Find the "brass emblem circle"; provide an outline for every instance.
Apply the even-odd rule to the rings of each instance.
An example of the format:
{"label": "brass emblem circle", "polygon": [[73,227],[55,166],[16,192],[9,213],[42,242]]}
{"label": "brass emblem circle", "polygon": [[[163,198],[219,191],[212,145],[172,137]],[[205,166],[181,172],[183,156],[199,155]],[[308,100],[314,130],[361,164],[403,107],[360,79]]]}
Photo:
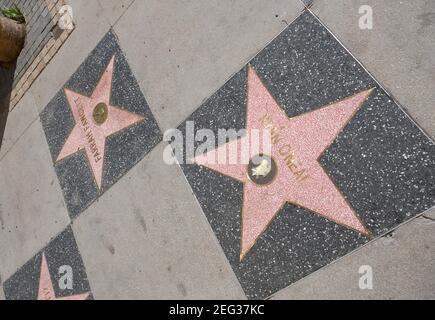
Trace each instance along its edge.
{"label": "brass emblem circle", "polygon": [[108,108],[106,104],[104,103],[100,103],[96,105],[93,111],[93,118],[94,122],[98,125],[101,125],[107,120],[108,116]]}
{"label": "brass emblem circle", "polygon": [[260,154],[253,157],[250,161],[247,168],[247,173],[250,180],[254,183],[261,186],[267,185],[273,182],[277,175],[278,170],[276,163],[273,158],[267,155]]}

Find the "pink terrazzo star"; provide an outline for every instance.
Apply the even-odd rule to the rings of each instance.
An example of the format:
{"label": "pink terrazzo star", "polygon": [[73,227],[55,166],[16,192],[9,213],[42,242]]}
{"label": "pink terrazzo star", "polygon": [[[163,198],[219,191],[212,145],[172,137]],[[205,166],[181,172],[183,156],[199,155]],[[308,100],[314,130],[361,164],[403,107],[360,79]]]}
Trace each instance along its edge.
{"label": "pink terrazzo star", "polygon": [[[249,139],[249,134],[245,137],[228,143],[206,154],[195,157],[195,163],[229,176],[244,183],[244,195],[242,216],[241,259],[248,253],[282,207],[288,202],[307,209],[336,223],[366,235],[369,233],[354,211],[323,168],[318,160],[323,153],[328,148],[370,95],[372,90],[367,90],[346,99],[296,117],[289,118],[272,96],[253,69],[249,67],[248,78],[247,132],[253,129],[270,131],[272,138],[272,145],[270,157],[275,161],[277,169],[276,174],[272,182],[264,185],[258,184],[252,179],[252,173],[248,172],[249,168],[240,160],[245,147],[250,145],[243,140]],[[229,150],[238,149],[239,164],[228,164],[210,163],[209,159],[216,159],[221,152],[226,152],[222,148]],[[255,175],[267,168],[267,161],[265,166],[261,167],[255,171]],[[252,157],[257,156],[250,151]],[[262,145],[259,152],[262,154]]]}
{"label": "pink terrazzo star", "polygon": [[[91,97],[84,96],[65,88],[64,90],[76,123],[63,147],[56,161],[60,161],[71,155],[76,153],[81,150],[85,150],[87,156],[98,188],[101,189],[106,138],[111,135],[137,123],[145,118],[114,106],[110,105],[110,100],[112,88],[112,83],[115,61],[113,56],[95,89]],[[99,105],[100,109],[96,110]],[[95,116],[96,112],[98,117]]]}
{"label": "pink terrazzo star", "polygon": [[38,294],[37,300],[85,300],[89,297],[89,293],[84,293],[82,294],[65,297],[56,298],[50,275],[46,258],[43,252],[42,257],[40,276]]}

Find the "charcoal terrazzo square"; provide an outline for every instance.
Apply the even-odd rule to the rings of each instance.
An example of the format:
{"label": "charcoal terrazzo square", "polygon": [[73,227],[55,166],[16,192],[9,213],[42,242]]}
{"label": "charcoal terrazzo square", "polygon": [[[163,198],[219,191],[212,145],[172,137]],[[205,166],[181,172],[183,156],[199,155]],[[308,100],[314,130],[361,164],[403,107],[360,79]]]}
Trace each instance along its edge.
{"label": "charcoal terrazzo square", "polygon": [[[244,165],[217,165],[206,161],[207,154],[215,156],[223,149],[247,137],[219,142],[202,156],[196,155],[193,164],[182,163],[185,159],[178,159],[184,173],[237,277],[249,299],[264,299],[384,234],[435,206],[435,145],[392,98],[310,12],[305,11],[247,65],[237,73],[186,120],[194,122],[194,132],[210,128],[217,137],[219,129],[270,129],[272,133],[272,156],[253,170]],[[187,122],[179,127],[186,139],[188,135]],[[202,145],[204,137],[199,138],[194,147]]]}
{"label": "charcoal terrazzo square", "polygon": [[118,43],[116,35],[110,30],[83,63],[40,114],[40,118],[43,126],[56,171],[70,216],[73,220],[122,177],[162,140],[162,134],[154,117]]}
{"label": "charcoal terrazzo square", "polygon": [[3,284],[6,300],[54,300],[58,299],[79,300],[88,300],[93,299],[85,268],[76,243],[71,227],[69,227],[56,237],[42,250],[31,259]]}

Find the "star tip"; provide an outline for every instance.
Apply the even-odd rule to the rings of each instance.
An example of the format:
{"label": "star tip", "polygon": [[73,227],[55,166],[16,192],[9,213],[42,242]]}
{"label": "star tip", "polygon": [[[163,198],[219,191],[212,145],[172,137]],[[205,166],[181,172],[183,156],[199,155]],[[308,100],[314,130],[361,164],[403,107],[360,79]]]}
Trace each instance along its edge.
{"label": "star tip", "polygon": [[371,237],[371,233],[370,232],[365,226],[361,226],[360,230],[358,231],[365,236],[370,238]]}
{"label": "star tip", "polygon": [[95,180],[94,180],[97,187],[98,192],[101,192],[102,190],[102,182],[99,181],[98,182],[96,178]]}
{"label": "star tip", "polygon": [[239,262],[242,262],[246,256],[246,252],[241,252],[239,258]]}

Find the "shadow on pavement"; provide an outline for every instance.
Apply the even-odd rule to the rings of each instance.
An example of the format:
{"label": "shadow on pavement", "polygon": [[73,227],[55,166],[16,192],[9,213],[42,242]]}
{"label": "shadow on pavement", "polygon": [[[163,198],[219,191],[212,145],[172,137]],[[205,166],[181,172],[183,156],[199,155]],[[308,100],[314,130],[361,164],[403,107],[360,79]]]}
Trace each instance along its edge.
{"label": "shadow on pavement", "polygon": [[0,66],[0,150],[2,147],[3,137],[6,125],[9,112],[9,108],[12,88],[13,87],[14,75],[16,66],[15,64],[7,68]]}

